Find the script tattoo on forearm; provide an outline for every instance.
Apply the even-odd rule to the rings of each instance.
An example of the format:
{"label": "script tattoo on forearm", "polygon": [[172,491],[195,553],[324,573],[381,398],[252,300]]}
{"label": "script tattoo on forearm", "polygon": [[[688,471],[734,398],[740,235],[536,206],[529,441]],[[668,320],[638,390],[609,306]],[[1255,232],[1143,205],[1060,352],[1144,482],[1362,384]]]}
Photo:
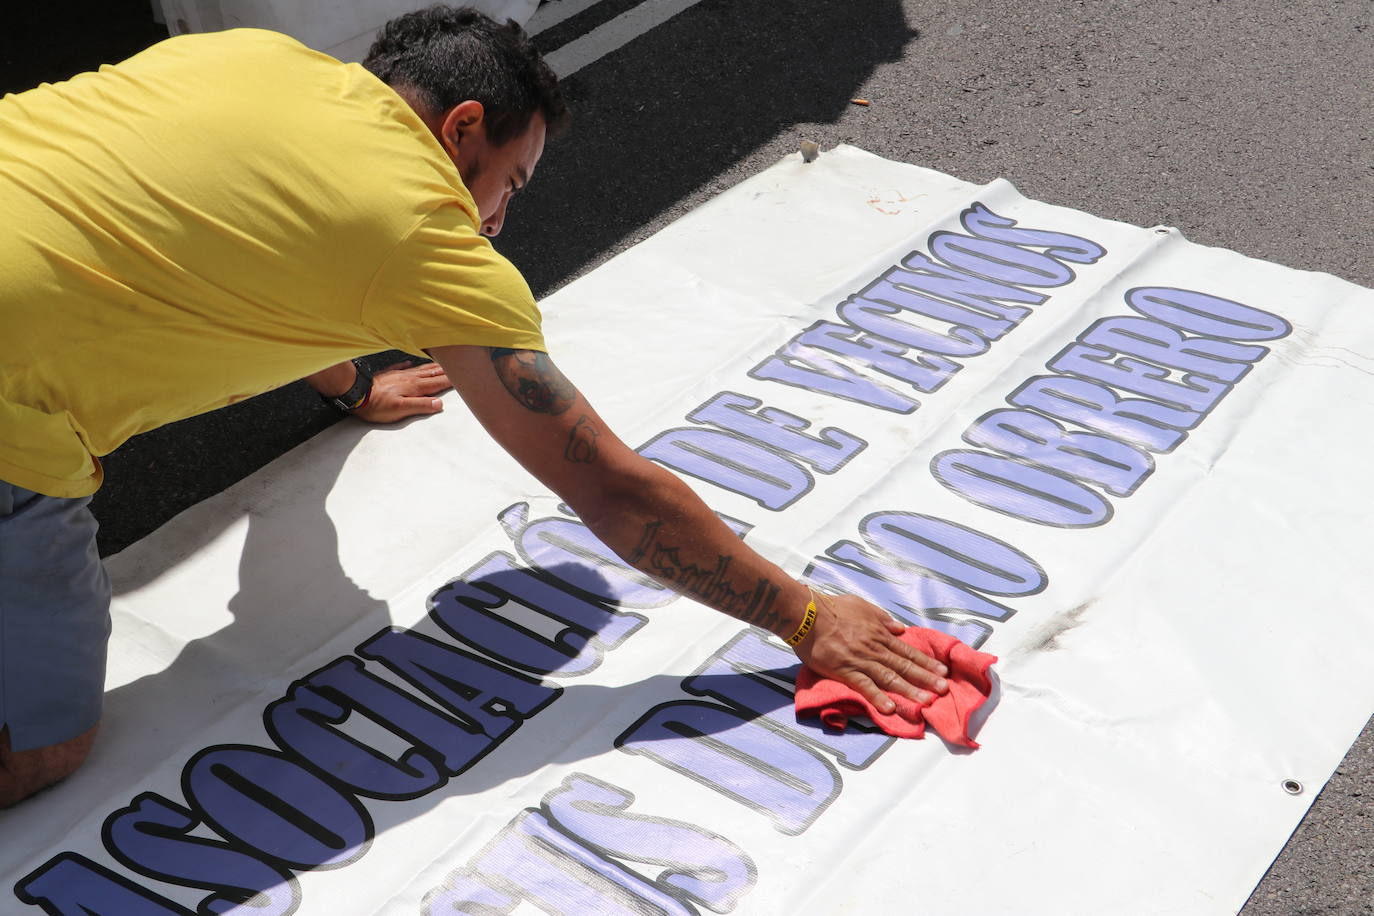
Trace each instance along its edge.
{"label": "script tattoo on forearm", "polygon": [[556,367],[546,354],[536,351],[492,347],[490,354],[496,373],[510,394],[529,410],[550,415],[559,415],[569,409],[576,400],[577,391]]}
{"label": "script tattoo on forearm", "polygon": [[599,432],[592,421],[588,416],[582,415],[570,432],[565,449],[565,459],[571,462],[589,464],[594,462],[597,456],[597,440]]}
{"label": "script tattoo on forearm", "polygon": [[729,577],[731,557],[717,554],[712,565],[701,566],[681,558],[681,548],[665,544],[660,537],[661,521],[645,524],[640,542],[627,558],[633,564],[706,604],[752,625],[771,630],[780,621],[780,612],[774,607],[781,589],[765,578],[758,578],[751,588],[737,589]]}

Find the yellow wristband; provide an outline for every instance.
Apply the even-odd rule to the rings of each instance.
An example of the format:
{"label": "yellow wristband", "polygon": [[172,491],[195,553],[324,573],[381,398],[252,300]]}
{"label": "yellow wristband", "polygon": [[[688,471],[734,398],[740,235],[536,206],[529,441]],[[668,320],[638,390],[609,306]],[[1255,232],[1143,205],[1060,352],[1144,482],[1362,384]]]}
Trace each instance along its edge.
{"label": "yellow wristband", "polygon": [[817,613],[815,592],[811,591],[812,596],[806,607],[804,617],[797,629],[785,642],[789,646],[795,647],[804,640],[814,625]]}

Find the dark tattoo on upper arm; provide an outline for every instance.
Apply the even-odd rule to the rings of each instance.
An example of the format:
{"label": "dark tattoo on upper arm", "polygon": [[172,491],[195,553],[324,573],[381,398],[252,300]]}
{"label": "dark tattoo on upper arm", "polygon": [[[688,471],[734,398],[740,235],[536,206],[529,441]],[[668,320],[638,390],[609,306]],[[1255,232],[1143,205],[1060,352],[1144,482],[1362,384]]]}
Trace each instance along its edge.
{"label": "dark tattoo on upper arm", "polygon": [[597,456],[597,440],[599,433],[595,425],[588,416],[582,415],[570,432],[565,449],[565,459],[571,462],[589,464],[594,462]]}
{"label": "dark tattoo on upper arm", "polygon": [[702,567],[681,558],[681,548],[664,544],[660,537],[661,522],[655,521],[645,525],[641,541],[626,559],[636,566],[673,585],[682,592],[749,624],[770,630],[780,621],[781,616],[775,605],[781,588],[765,578],[758,578],[752,587],[737,590],[729,577],[731,557],[719,554],[711,567]]}
{"label": "dark tattoo on upper arm", "polygon": [[561,414],[571,407],[577,397],[577,391],[555,366],[547,354],[536,351],[494,347],[489,349],[496,373],[510,394],[531,411],[553,415]]}

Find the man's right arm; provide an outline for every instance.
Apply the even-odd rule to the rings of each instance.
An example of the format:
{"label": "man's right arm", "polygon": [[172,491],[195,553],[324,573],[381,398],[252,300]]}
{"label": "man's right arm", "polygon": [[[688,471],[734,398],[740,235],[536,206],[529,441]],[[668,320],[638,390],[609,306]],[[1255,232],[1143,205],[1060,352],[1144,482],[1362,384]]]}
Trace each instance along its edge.
{"label": "man's right arm", "polygon": [[[566,501],[603,543],[636,568],[704,604],[787,639],[802,624],[811,594],[809,589],[743,543],[681,479],[634,452],[619,440],[543,352],[453,345],[430,350],[473,413],[495,439],[538,479]],[[904,628],[882,610],[858,597],[821,596],[811,634],[794,646],[799,657],[820,674],[841,680],[863,693],[883,712],[895,708],[883,689],[925,702],[929,691],[943,692],[945,667],[897,639]]]}

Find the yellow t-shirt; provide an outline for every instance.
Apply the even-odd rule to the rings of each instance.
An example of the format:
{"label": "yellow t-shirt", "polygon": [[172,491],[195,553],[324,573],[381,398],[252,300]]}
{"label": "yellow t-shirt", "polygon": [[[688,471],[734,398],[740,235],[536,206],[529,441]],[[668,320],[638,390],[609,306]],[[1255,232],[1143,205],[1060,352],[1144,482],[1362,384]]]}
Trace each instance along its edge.
{"label": "yellow t-shirt", "polygon": [[358,65],[344,64],[277,33],[247,29],[169,39],[116,66],[0,99],[0,479],[48,495],[70,497],[93,493],[101,483],[100,457],[140,432],[249,397],[360,354],[395,348],[416,354],[429,347],[458,344],[544,349],[538,310],[523,277],[480,236],[478,210],[449,158],[405,100]]}

